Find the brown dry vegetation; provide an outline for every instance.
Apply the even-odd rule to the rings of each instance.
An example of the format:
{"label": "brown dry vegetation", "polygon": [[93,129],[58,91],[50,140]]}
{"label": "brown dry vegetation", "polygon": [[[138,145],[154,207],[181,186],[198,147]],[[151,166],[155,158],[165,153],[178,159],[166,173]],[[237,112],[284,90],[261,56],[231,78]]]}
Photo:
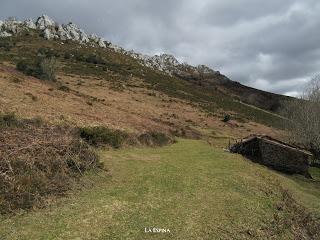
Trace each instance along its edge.
{"label": "brown dry vegetation", "polygon": [[[257,123],[234,119],[227,123],[220,121],[226,113],[219,109],[213,114],[205,111],[194,103],[168,96],[163,93],[145,88],[146,83],[134,78],[130,79],[129,84],[116,86],[111,82],[104,79],[90,76],[83,76],[58,74],[58,84],[45,82],[32,77],[26,76],[16,71],[14,67],[7,64],[0,66],[0,112],[15,112],[18,116],[27,118],[40,117],[50,122],[58,122],[62,121],[80,126],[95,125],[101,125],[134,133],[138,133],[150,131],[166,132],[195,137],[200,135],[199,128],[202,135],[208,133],[202,129],[214,129],[214,135],[241,137],[245,136],[252,132],[277,136],[281,132]],[[229,112],[233,117],[236,113]]]}
{"label": "brown dry vegetation", "polygon": [[65,126],[43,124],[38,120],[18,120],[12,115],[5,115],[1,117],[0,126],[0,213],[4,213],[11,212],[19,208],[24,209],[28,209],[34,206],[40,206],[48,196],[55,196],[64,194],[81,175],[86,171],[90,169],[94,169],[99,166],[98,157],[88,144],[82,141],[75,129]]}

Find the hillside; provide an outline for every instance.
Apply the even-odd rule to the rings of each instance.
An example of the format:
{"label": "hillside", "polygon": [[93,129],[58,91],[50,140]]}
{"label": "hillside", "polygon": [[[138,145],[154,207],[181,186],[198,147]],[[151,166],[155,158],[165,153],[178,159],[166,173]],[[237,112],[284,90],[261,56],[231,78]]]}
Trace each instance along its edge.
{"label": "hillside", "polygon": [[[63,25],[58,25],[45,15],[32,25],[30,21],[24,22],[10,21],[2,25],[2,36],[8,36],[1,39],[1,50],[0,61],[15,64],[22,60],[34,65],[37,57],[43,55],[48,57],[55,56],[59,66],[58,70],[61,75],[72,74],[74,78],[84,79],[91,77],[97,78],[107,84],[115,85],[116,89],[140,87],[152,91],[158,91],[170,97],[183,100],[199,107],[210,114],[220,115],[224,112],[236,113],[235,118],[245,121],[254,121],[266,125],[280,127],[281,119],[272,114],[253,108],[242,102],[268,110],[276,110],[284,97],[264,92],[243,86],[231,81],[219,73],[204,66],[193,67],[186,64],[179,64],[174,57],[167,55],[149,57],[124,50],[94,35],[90,37],[73,24]],[[64,78],[62,75],[58,80],[63,83]],[[60,35],[53,35],[52,31],[57,31]]]}
{"label": "hillside", "polygon": [[[307,179],[302,176],[288,175],[277,172],[225,151],[227,145],[250,134],[264,134],[281,139],[285,137],[284,126],[287,120],[277,113],[282,102],[291,98],[244,86],[203,65],[195,66],[178,62],[172,55],[149,56],[126,50],[92,34],[88,34],[72,23],[59,24],[44,15],[35,20],[18,21],[13,18],[0,23],[0,239],[171,239],[318,239],[320,226],[320,170],[315,168],[309,169],[314,179]],[[171,230],[165,233],[147,233],[149,228],[162,228]]]}

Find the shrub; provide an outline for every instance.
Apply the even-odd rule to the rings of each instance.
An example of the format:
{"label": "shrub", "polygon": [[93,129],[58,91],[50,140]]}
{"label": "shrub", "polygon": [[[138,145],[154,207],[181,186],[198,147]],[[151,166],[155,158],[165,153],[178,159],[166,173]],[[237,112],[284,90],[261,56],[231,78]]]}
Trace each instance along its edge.
{"label": "shrub", "polygon": [[14,113],[6,113],[4,114],[0,114],[0,127],[10,127],[18,125],[19,122]]}
{"label": "shrub", "polygon": [[59,57],[60,55],[60,54],[56,52],[52,49],[46,48],[39,48],[38,51],[38,56],[48,58]]}
{"label": "shrub", "polygon": [[[36,205],[41,206],[45,199],[49,196],[57,196],[65,193],[85,171],[101,167],[96,154],[79,136],[76,130],[66,126],[56,126],[44,124],[37,119],[35,120],[19,120],[20,124],[16,127],[1,129],[0,136],[0,213],[5,213],[12,212],[16,209],[29,209]],[[12,123],[12,116],[4,119]]]}
{"label": "shrub", "polygon": [[26,61],[23,60],[19,61],[16,65],[17,69],[22,72],[23,72],[27,69],[28,65]]}
{"label": "shrub", "polygon": [[144,145],[151,146],[163,146],[173,142],[171,138],[165,134],[164,133],[154,132],[150,132],[142,134],[138,137],[139,142]]}
{"label": "shrub", "polygon": [[55,81],[56,77],[56,70],[57,66],[55,58],[48,58],[38,57],[36,61],[36,63],[29,61],[25,60],[21,60],[17,62],[16,66],[18,70],[29,76],[33,76],[40,79],[45,80]]}
{"label": "shrub", "polygon": [[57,66],[55,58],[44,58],[40,60],[38,64],[39,71],[39,75],[38,77],[43,80],[47,80],[54,81],[56,80],[56,70]]}
{"label": "shrub", "polygon": [[100,64],[105,64],[105,63],[104,59],[100,56],[93,54],[91,54],[85,58],[85,60],[87,63]]}
{"label": "shrub", "polygon": [[229,115],[225,115],[222,121],[226,123],[230,121],[231,120],[231,116]]}
{"label": "shrub", "polygon": [[72,58],[72,54],[68,52],[67,51],[64,55],[64,59],[71,59]]}
{"label": "shrub", "polygon": [[69,92],[70,90],[71,89],[67,86],[63,85],[59,87],[58,90],[66,92]]}
{"label": "shrub", "polygon": [[112,130],[105,127],[98,126],[96,127],[90,127],[80,128],[80,136],[84,139],[90,144],[97,146],[102,145],[109,145],[115,148],[118,148],[122,146],[124,142],[128,137],[129,136],[125,133],[121,131],[117,130]]}
{"label": "shrub", "polygon": [[1,40],[0,43],[0,48],[4,49],[6,51],[10,51],[12,47],[13,48],[15,46],[14,42],[10,41],[6,39],[7,40]]}

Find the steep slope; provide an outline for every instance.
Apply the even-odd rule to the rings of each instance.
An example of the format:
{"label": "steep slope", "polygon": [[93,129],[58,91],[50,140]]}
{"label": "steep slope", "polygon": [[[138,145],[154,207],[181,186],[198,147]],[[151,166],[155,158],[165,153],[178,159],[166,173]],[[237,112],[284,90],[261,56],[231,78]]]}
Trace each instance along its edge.
{"label": "steep slope", "polygon": [[[123,130],[127,133],[161,132],[177,136],[177,143],[163,148],[148,148],[98,149],[106,171],[82,174],[84,187],[70,191],[68,198],[48,199],[49,207],[11,215],[0,215],[0,239],[127,239],[149,239],[150,235],[146,234],[144,228],[152,227],[169,228],[172,232],[168,235],[155,235],[154,238],[169,239],[214,239],[218,238],[251,239],[317,239],[319,235],[319,181],[283,175],[224,151],[229,141],[255,133],[266,134],[277,137],[282,136],[283,118],[270,110],[275,110],[284,97],[248,88],[232,81],[205,66],[193,66],[179,63],[173,56],[165,55],[151,57],[124,50],[94,35],[89,35],[71,23],[64,25],[57,24],[47,16],[41,16],[35,23],[31,20],[20,22],[13,19],[0,23],[0,113],[13,112],[19,117],[28,118],[40,117],[48,125],[77,127],[95,125]],[[45,80],[37,73],[39,65],[51,59],[56,69],[56,79]],[[69,157],[68,151],[61,150],[60,138],[45,131],[41,141],[53,139],[55,150]],[[24,148],[11,138],[9,146],[3,136],[3,141],[8,150]],[[32,141],[37,130],[22,131],[27,135],[25,145]],[[21,167],[24,178],[30,185],[34,183],[27,172]],[[40,147],[43,151],[42,160],[46,161],[47,147]],[[22,139],[21,133],[13,132],[14,137]],[[50,134],[51,138],[46,138],[46,134]]]}
{"label": "steep slope", "polygon": [[58,77],[58,83],[42,81],[30,76],[25,76],[14,68],[14,66],[0,65],[0,112],[14,112],[19,116],[26,118],[40,117],[48,122],[66,122],[73,125],[83,126],[90,125],[101,125],[136,133],[154,130],[188,136],[198,136],[200,132],[196,129],[214,129],[217,135],[223,134],[232,136],[243,137],[250,132],[256,132],[277,135],[277,130],[249,121],[239,122],[235,120],[225,123],[221,121],[225,113],[224,111],[217,111],[213,114],[209,114],[197,105],[185,100],[174,97],[148,87],[147,83],[137,78],[133,78],[121,83],[100,77],[60,73]]}
{"label": "steep slope", "polygon": [[[282,118],[276,115],[241,102],[237,94],[223,88],[216,83],[211,87],[192,81],[186,81],[187,76],[182,76],[182,70],[179,77],[175,71],[183,66],[168,55],[157,65],[163,69],[156,69],[152,64],[158,61],[159,57],[150,57],[150,64],[143,64],[140,59],[103,40],[94,35],[89,35],[71,23],[67,25],[59,25],[46,16],[42,16],[34,23],[30,21],[21,22],[10,20],[1,24],[1,31],[6,37],[0,38],[0,61],[5,62],[10,66],[14,65],[22,61],[32,68],[36,65],[39,58],[55,58],[58,64],[58,70],[60,77],[54,84],[64,84],[68,82],[64,76],[70,75],[82,81],[89,81],[93,78],[101,80],[101,85],[106,84],[120,91],[126,88],[140,87],[149,91],[156,91],[169,97],[181,100],[205,113],[204,115],[222,119],[224,115],[229,114],[235,120],[242,122],[254,121],[269,126],[282,127]],[[204,66],[193,67],[185,64],[183,65],[189,72],[196,69],[202,77],[205,73],[209,76],[222,76],[217,72],[215,72]],[[164,67],[167,63],[176,66],[171,72]],[[72,93],[79,95],[78,90],[73,89]],[[54,36],[47,41],[47,35]],[[95,98],[100,98],[92,94],[90,95]],[[169,114],[175,114],[174,110]],[[142,108],[140,104],[137,108]],[[65,94],[69,96],[70,92]],[[105,45],[100,44],[102,41]]]}
{"label": "steep slope", "polygon": [[13,18],[0,23],[0,37],[8,37],[15,36],[33,30],[38,30],[43,38],[49,40],[78,42],[84,46],[107,48],[111,49],[125,56],[129,56],[137,60],[139,64],[160,72],[164,74],[186,80],[194,84],[229,95],[233,99],[244,102],[269,111],[277,111],[283,101],[291,99],[287,97],[262,91],[242,85],[240,83],[232,81],[218,71],[215,71],[204,65],[200,65],[195,67],[185,63],[180,63],[174,56],[166,54],[151,56],[144,55],[133,51],[127,51],[122,48],[111,43],[93,34],[89,35],[72,23],[64,24],[59,24],[44,14],[34,22],[30,19],[23,22],[17,21]]}

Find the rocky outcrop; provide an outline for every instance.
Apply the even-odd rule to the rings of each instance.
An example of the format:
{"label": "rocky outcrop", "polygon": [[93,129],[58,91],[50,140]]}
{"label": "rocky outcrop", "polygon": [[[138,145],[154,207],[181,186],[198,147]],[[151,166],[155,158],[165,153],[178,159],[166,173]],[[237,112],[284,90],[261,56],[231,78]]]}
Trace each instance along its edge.
{"label": "rocky outcrop", "polygon": [[34,23],[32,19],[28,19],[24,21],[24,24],[27,28],[32,29],[36,29],[37,27],[35,23]]}
{"label": "rocky outcrop", "polygon": [[37,28],[41,30],[43,30],[53,27],[55,27],[55,23],[51,18],[46,15],[43,15],[37,19],[36,24]]}
{"label": "rocky outcrop", "polygon": [[0,38],[4,38],[12,36],[13,35],[5,31],[1,32],[0,33]]}
{"label": "rocky outcrop", "polygon": [[67,41],[74,41],[87,46],[105,48],[131,57],[137,60],[141,65],[171,76],[175,76],[180,78],[205,87],[209,89],[218,90],[229,95],[235,96],[241,101],[258,107],[270,111],[276,112],[280,107],[280,103],[288,100],[286,97],[270,93],[247,87],[231,80],[217,71],[215,71],[204,65],[194,66],[184,63],[179,62],[173,55],[165,54],[150,56],[132,51],[128,51],[94,34],[89,35],[73,23],[63,24],[59,24],[46,15],[43,15],[34,22],[31,18],[22,22],[12,18],[4,21],[0,21],[0,38],[4,38],[19,34],[24,31],[38,31],[42,37],[48,40]]}
{"label": "rocky outcrop", "polygon": [[44,38],[48,40],[59,40],[64,41],[69,40],[93,46],[112,49],[116,52],[128,55],[139,61],[143,65],[170,75],[174,75],[189,79],[196,79],[204,76],[208,77],[216,75],[219,72],[216,72],[204,65],[200,65],[196,67],[184,63],[180,63],[173,55],[165,54],[150,56],[134,52],[135,51],[128,51],[118,46],[106,41],[102,38],[94,34],[89,35],[73,23],[63,24],[58,24],[47,15],[43,15],[37,19],[34,23],[32,19],[28,19],[22,22],[12,19],[4,21],[5,22],[0,21],[0,37],[9,37],[18,34],[23,30],[39,30]]}
{"label": "rocky outcrop", "polygon": [[2,31],[0,32],[6,32],[10,34],[17,34],[23,27],[22,25],[21,27],[21,22],[14,19],[10,19],[5,21],[4,21],[2,25]]}
{"label": "rocky outcrop", "polygon": [[140,56],[140,58],[146,66],[166,73],[170,75],[174,75],[180,77],[188,79],[195,79],[199,80],[202,77],[208,78],[213,77],[221,73],[215,71],[204,65],[194,66],[190,65],[186,63],[180,63],[173,55],[165,54],[160,55],[156,55],[151,57],[143,55],[138,56],[138,60]]}
{"label": "rocky outcrop", "polygon": [[103,38],[101,38],[95,35],[89,35],[72,23],[64,24],[61,25],[57,23],[48,16],[46,15],[41,15],[34,23],[32,19],[28,19],[23,22],[17,21],[15,19],[5,20],[4,22],[0,21],[0,37],[7,37],[18,34],[23,30],[27,30],[27,31],[36,29],[42,32],[42,35],[45,39],[50,40],[54,39],[63,41],[70,40],[78,42],[82,44],[91,44],[91,46],[98,46],[106,49],[106,44]]}

